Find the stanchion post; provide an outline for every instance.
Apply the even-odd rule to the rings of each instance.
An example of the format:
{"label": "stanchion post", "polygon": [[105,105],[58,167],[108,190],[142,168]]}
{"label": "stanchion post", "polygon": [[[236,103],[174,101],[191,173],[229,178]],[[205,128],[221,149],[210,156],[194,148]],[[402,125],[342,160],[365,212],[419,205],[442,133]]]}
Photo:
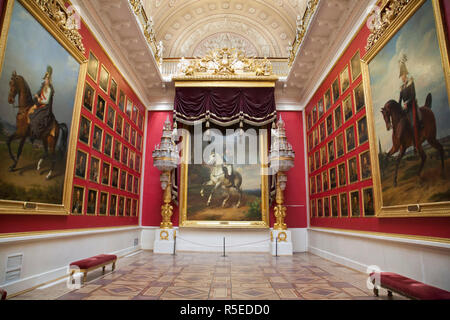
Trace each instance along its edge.
{"label": "stanchion post", "polygon": [[227,256],[225,254],[225,237],[223,237],[223,257]]}
{"label": "stanchion post", "polygon": [[276,242],[276,257],[278,257],[277,253],[278,249],[278,237],[275,238]]}
{"label": "stanchion post", "polygon": [[177,238],[175,234],[174,236],[174,244],[173,251],[173,255],[176,255],[176,240]]}

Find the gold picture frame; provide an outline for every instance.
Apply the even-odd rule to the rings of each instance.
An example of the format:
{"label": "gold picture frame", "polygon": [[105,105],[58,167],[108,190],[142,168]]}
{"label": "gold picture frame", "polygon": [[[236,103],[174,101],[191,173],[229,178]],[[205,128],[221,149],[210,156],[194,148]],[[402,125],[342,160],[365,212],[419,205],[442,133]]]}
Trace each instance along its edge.
{"label": "gold picture frame", "polygon": [[269,222],[269,191],[268,176],[266,172],[268,168],[268,139],[267,134],[260,134],[258,138],[260,147],[259,152],[261,179],[261,220],[253,221],[223,221],[201,220],[189,220],[188,217],[187,207],[188,199],[188,177],[190,150],[191,143],[189,134],[183,134],[183,149],[181,163],[180,196],[179,209],[180,213],[179,218],[179,227],[198,228],[232,228],[261,229],[266,229],[270,227]]}
{"label": "gold picture frame", "polygon": [[[367,116],[373,182],[373,192],[376,217],[435,217],[450,216],[450,201],[430,202],[428,201],[416,203],[413,201],[407,205],[404,200],[402,204],[392,204],[386,205],[383,200],[383,186],[381,177],[379,151],[380,146],[375,124],[375,114],[382,105],[378,105],[374,106],[370,69],[370,65],[382,50],[388,47],[390,43],[401,32],[408,32],[403,29],[406,26],[414,29],[416,25],[407,25],[409,21],[417,17],[422,19],[426,14],[433,15],[434,24],[430,25],[437,39],[438,50],[429,49],[436,53],[440,58],[439,64],[442,69],[445,84],[444,85],[450,105],[450,72],[448,52],[448,46],[444,29],[442,9],[439,0],[411,0],[407,4],[401,5],[394,19],[390,20],[387,26],[374,38],[374,34],[369,36],[369,41],[367,45],[368,50],[361,60],[364,88],[364,92],[366,100]],[[393,0],[384,1],[380,11],[380,15],[385,15],[392,1]],[[420,96],[418,103],[422,106],[424,97]],[[398,98],[398,94],[392,97],[394,100]]]}
{"label": "gold picture frame", "polygon": [[65,165],[64,182],[62,193],[62,199],[61,203],[50,203],[32,202],[17,200],[6,200],[0,199],[0,214],[52,215],[68,215],[71,211],[76,148],[78,137],[79,121],[83,100],[84,86],[86,78],[87,68],[87,60],[84,54],[84,48],[82,44],[76,36],[79,35],[76,30],[71,39],[67,36],[57,22],[55,17],[69,17],[66,7],[61,1],[56,1],[51,9],[55,10],[54,15],[51,15],[43,9],[49,5],[44,3],[41,8],[35,1],[19,0],[9,0],[4,2],[4,14],[1,26],[0,39],[0,75],[3,70],[9,31],[12,20],[13,10],[16,2],[20,4],[53,39],[79,64],[78,75],[76,85],[72,115],[72,121],[67,125],[71,133],[68,138],[67,149],[67,156]]}
{"label": "gold picture frame", "polygon": [[100,67],[98,58],[94,54],[90,49],[88,59],[87,73],[90,78],[91,78],[96,84],[98,79],[98,75],[99,67]]}

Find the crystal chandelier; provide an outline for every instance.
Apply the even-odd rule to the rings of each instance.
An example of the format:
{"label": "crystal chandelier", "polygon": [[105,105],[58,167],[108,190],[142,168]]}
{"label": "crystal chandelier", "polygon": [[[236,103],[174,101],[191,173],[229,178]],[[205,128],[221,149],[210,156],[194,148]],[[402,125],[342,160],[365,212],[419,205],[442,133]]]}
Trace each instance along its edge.
{"label": "crystal chandelier", "polygon": [[284,200],[284,195],[283,193],[285,189],[287,181],[287,177],[286,173],[294,166],[295,153],[292,148],[291,144],[287,142],[285,127],[285,124],[280,115],[279,120],[277,124],[274,123],[271,133],[271,147],[269,155],[269,162],[272,172],[276,173],[276,179],[277,183],[276,188],[276,206],[274,212],[275,212],[276,222],[274,225],[274,230],[286,230],[287,228],[286,224],[284,221],[286,214],[286,208],[283,204]]}
{"label": "crystal chandelier", "polygon": [[155,145],[155,148],[152,154],[154,167],[161,171],[160,179],[161,187],[164,191],[163,199],[164,203],[161,208],[161,213],[162,217],[161,228],[172,228],[171,217],[173,213],[173,208],[171,205],[171,189],[172,185],[171,180],[172,170],[176,168],[180,158],[178,148],[175,143],[175,139],[177,135],[177,127],[175,122],[173,130],[168,116],[165,122],[164,121],[163,131],[160,144]]}

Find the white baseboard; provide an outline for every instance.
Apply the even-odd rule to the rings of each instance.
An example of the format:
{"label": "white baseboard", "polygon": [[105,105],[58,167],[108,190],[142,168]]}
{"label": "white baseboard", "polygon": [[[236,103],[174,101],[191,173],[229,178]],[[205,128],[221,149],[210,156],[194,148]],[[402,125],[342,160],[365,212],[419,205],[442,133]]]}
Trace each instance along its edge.
{"label": "white baseboard", "polygon": [[399,237],[357,233],[343,231],[309,228],[308,233],[308,251],[316,255],[359,271],[366,273],[368,267],[376,266],[380,271],[392,272],[400,274],[418,281],[450,291],[450,278],[448,272],[450,265],[450,250],[447,243],[443,243],[421,240],[403,239]]}
{"label": "white baseboard", "polygon": [[[64,237],[58,234],[57,238],[49,237],[41,237],[33,239],[25,239],[21,237],[15,241],[13,237],[0,244],[0,287],[4,288],[10,295],[56,280],[67,275],[68,266],[71,262],[98,254],[103,253],[115,254],[119,257],[140,249],[140,228],[127,228],[120,230],[113,228],[108,233],[106,229],[99,232],[81,232],[77,237],[76,232],[70,232],[70,236]],[[6,283],[5,282],[6,263],[8,255],[19,253],[23,253],[23,259],[20,279]],[[138,239],[138,243],[135,247],[133,240]]]}

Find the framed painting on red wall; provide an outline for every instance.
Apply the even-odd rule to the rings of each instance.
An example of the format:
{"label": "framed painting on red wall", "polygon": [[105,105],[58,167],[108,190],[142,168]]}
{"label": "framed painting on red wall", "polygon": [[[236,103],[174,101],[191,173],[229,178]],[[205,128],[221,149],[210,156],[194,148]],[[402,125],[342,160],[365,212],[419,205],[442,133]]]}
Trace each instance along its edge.
{"label": "framed painting on red wall", "polygon": [[[373,192],[376,216],[381,217],[409,217],[446,216],[450,215],[450,154],[448,150],[450,146],[450,74],[447,38],[443,29],[441,2],[437,0],[417,0],[402,4],[398,9],[400,13],[387,27],[376,42],[372,41],[373,35],[369,36],[366,53],[362,59],[362,69],[366,102],[372,172],[374,184]],[[390,11],[391,1],[387,1],[380,11],[380,16],[385,17]]]}
{"label": "framed painting on red wall", "polygon": [[[4,17],[0,34],[0,94],[2,98],[0,102],[0,145],[5,146],[0,149],[0,214],[68,214],[71,209],[71,197],[74,173],[77,135],[84,94],[86,91],[86,106],[82,112],[88,112],[92,107],[92,98],[95,92],[82,75],[86,75],[88,62],[83,49],[70,39],[54,30],[59,30],[57,23],[34,1],[4,1]],[[65,7],[58,2],[54,5],[61,18],[68,19],[69,16]],[[30,43],[39,43],[39,50],[30,50]],[[87,131],[84,140],[89,142],[90,127],[87,122]],[[21,121],[27,113],[29,121]],[[14,104],[19,107],[13,109]]]}

